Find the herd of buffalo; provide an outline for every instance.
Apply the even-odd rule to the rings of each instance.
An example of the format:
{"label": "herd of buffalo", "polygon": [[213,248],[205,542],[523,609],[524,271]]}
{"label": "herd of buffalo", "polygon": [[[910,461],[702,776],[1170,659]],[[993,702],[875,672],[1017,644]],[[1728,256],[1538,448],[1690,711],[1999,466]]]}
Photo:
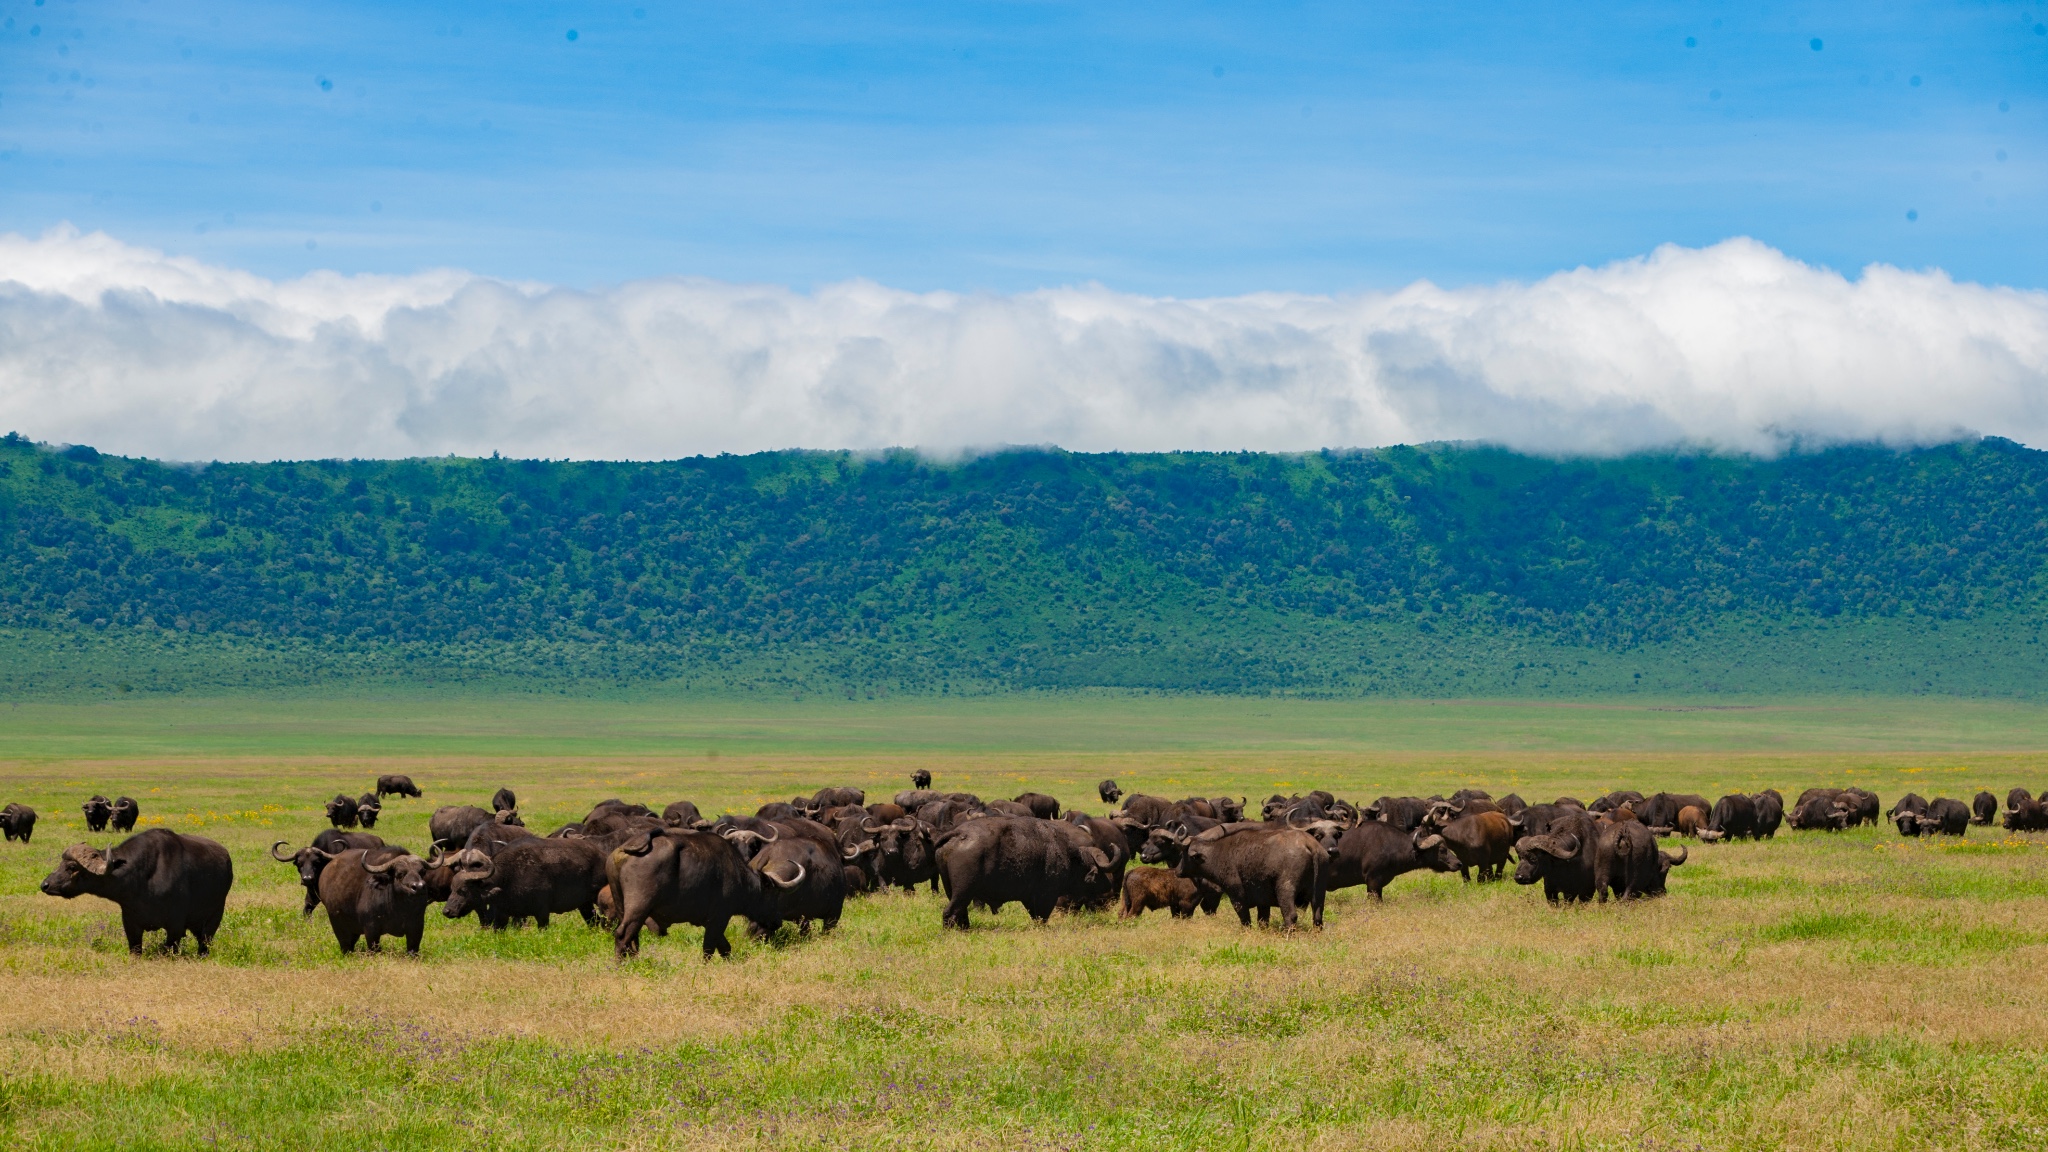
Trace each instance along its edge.
{"label": "herd of buffalo", "polygon": [[[1978,793],[1971,803],[1909,794],[1881,815],[1878,796],[1861,789],[1809,788],[1787,812],[1781,793],[1731,794],[1711,804],[1701,795],[1616,791],[1586,804],[1567,796],[1543,805],[1466,788],[1448,797],[1384,797],[1360,807],[1322,791],[1269,798],[1249,820],[1244,799],[1127,795],[1110,779],[1097,786],[1110,815],[1090,816],[1034,791],[1004,801],[933,791],[928,771],[887,802],[868,803],[862,789],[837,787],[709,820],[688,800],[661,809],[610,798],[544,837],[525,828],[511,790],[499,788],[488,809],[460,804],[436,809],[429,822],[430,850],[425,858],[371,833],[386,795],[417,798],[423,794],[406,775],[382,775],[372,793],[337,796],[325,806],[332,828],[293,852],[277,841],[270,855],[298,871],[307,916],[323,905],[342,953],[398,936],[417,954],[430,904],[497,929],[572,912],[610,926],[619,958],[636,954],[644,927],[701,926],[705,956],[731,954],[725,928],[736,916],[764,935],[787,923],[833,929],[851,895],[926,885],[947,897],[941,923],[965,929],[973,905],[993,912],[1014,901],[1041,922],[1060,909],[1119,907],[1123,918],[1161,909],[1185,919],[1229,900],[1242,923],[1276,910],[1291,929],[1303,907],[1320,927],[1326,892],[1361,885],[1377,900],[1391,879],[1419,869],[1499,881],[1512,863],[1517,884],[1542,883],[1548,901],[1572,902],[1657,896],[1688,851],[1663,852],[1658,839],[1672,834],[1704,841],[1771,838],[1782,827],[1832,831],[1889,818],[1903,836],[1964,835],[1971,822],[2019,831],[2048,830],[2048,800],[2014,788],[2002,810],[1992,793]],[[169,952],[190,932],[203,956],[220,924],[234,872],[227,849],[207,838],[152,827],[104,851],[80,843],[66,849],[40,889],[53,896],[98,895],[119,905],[130,951],[141,952],[143,933],[162,929]],[[90,831],[133,831],[140,810],[133,799],[95,796],[82,806]],[[7,840],[30,840],[37,813],[11,803],[0,814]]]}

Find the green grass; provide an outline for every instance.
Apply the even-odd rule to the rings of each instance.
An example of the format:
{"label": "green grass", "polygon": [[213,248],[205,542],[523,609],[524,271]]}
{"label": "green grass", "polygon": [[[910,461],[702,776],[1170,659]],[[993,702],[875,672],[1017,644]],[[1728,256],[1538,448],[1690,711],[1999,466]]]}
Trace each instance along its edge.
{"label": "green grass", "polygon": [[[1437,790],[1467,781],[1536,798],[1625,782],[1707,792],[1852,779],[1891,797],[2048,783],[2048,714],[2020,705],[1812,700],[1738,712],[1476,703],[1426,705],[1104,696],[846,703],[518,697],[452,692],[418,696],[159,698],[0,707],[0,800],[24,799],[44,812],[34,844],[0,846],[0,1135],[26,1148],[460,1149],[911,1146],[938,1148],[2034,1148],[2048,1132],[2048,1046],[2035,1023],[2048,944],[2048,839],[1977,829],[1964,841],[1902,841],[1887,828],[1692,846],[1664,901],[1553,910],[1534,889],[1404,876],[1377,905],[1356,888],[1333,895],[1324,931],[1241,930],[1232,918],[1065,914],[1037,928],[1014,905],[964,934],[940,930],[934,895],[862,898],[832,935],[736,941],[731,962],[701,962],[696,929],[680,927],[622,967],[606,934],[569,920],[499,934],[431,915],[423,958],[339,956],[323,916],[299,917],[296,878],[263,850],[318,830],[320,801],[385,769],[413,772],[429,799],[392,802],[380,833],[418,846],[431,808],[512,785],[535,826],[573,817],[606,795],[741,808],[834,781],[890,792],[917,766],[990,796],[1036,787],[1092,809],[1095,778],[1168,794],[1330,787],[1345,795]],[[81,829],[76,803],[92,790],[137,795],[148,819],[220,839],[234,853],[238,883],[212,959],[128,957],[110,904],[43,898],[34,885]]]}

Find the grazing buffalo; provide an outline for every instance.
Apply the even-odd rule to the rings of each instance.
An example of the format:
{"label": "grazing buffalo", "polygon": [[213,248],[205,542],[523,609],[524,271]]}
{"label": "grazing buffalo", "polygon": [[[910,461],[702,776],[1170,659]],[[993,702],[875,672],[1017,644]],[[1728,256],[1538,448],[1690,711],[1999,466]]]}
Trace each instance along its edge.
{"label": "grazing buffalo", "polygon": [[1254,908],[1262,925],[1269,924],[1271,908],[1278,907],[1284,929],[1294,929],[1300,904],[1309,904],[1314,925],[1321,928],[1329,857],[1323,846],[1303,831],[1285,827],[1217,827],[1188,839],[1182,846],[1182,859],[1175,871],[1184,878],[1213,885],[1228,897],[1242,924],[1249,925]]}
{"label": "grazing buffalo", "polygon": [[2003,813],[2003,827],[2009,831],[2035,831],[2048,829],[2048,806],[2033,798],[2023,789],[2014,789],[2008,798],[2008,806]]}
{"label": "grazing buffalo", "polygon": [[1567,810],[1549,822],[1543,832],[1521,837],[1515,844],[1518,866],[1514,878],[1517,884],[1527,885],[1543,881],[1546,900],[1551,903],[1592,901],[1597,889],[1598,824],[1584,808]]}
{"label": "grazing buffalo", "polygon": [[1383,796],[1362,811],[1368,819],[1383,821],[1393,827],[1405,832],[1412,832],[1421,826],[1431,809],[1432,801],[1415,797],[1399,797]]}
{"label": "grazing buffalo", "polygon": [[1973,823],[1982,826],[1987,826],[1993,823],[1997,817],[1999,808],[1995,795],[1987,791],[1980,791],[1974,797],[1971,806],[1973,810]]}
{"label": "grazing buffalo", "polygon": [[396,774],[381,775],[377,778],[375,792],[380,799],[386,795],[396,795],[412,798],[420,798],[422,793],[409,776]]}
{"label": "grazing buffalo", "polygon": [[1015,797],[1014,802],[1022,805],[1033,815],[1042,819],[1056,819],[1060,816],[1061,807],[1058,800],[1048,795],[1028,791]]}
{"label": "grazing buffalo", "polygon": [[349,849],[334,856],[320,875],[320,903],[327,907],[330,926],[343,955],[352,953],[361,938],[370,952],[380,952],[382,936],[404,936],[408,955],[418,955],[423,934],[425,913],[430,900],[426,862],[400,848]]}
{"label": "grazing buffalo", "polygon": [[97,833],[105,831],[112,814],[111,802],[102,795],[94,795],[81,806],[88,831]]}
{"label": "grazing buffalo", "polygon": [[1851,815],[1850,809],[1837,799],[1838,793],[1833,790],[1808,791],[1792,809],[1788,819],[1789,826],[1796,830],[1820,830],[1839,831],[1848,827]]}
{"label": "grazing buffalo", "polygon": [[798,818],[804,814],[790,802],[767,802],[758,807],[754,814],[757,818],[765,820],[784,820]]}
{"label": "grazing buffalo", "polygon": [[1458,870],[1461,864],[1453,851],[1436,835],[1436,843],[1426,849],[1417,846],[1417,841],[1430,834],[1403,831],[1388,823],[1369,820],[1344,831],[1337,844],[1337,851],[1329,863],[1323,886],[1326,891],[1363,884],[1375,900],[1383,900],[1384,886],[1399,875],[1418,870],[1445,873]]}
{"label": "grazing buffalo", "polygon": [[508,844],[487,860],[470,859],[457,868],[443,912],[450,919],[460,918],[474,909],[485,926],[502,930],[515,920],[532,917],[540,929],[548,927],[550,915],[579,911],[587,923],[594,924],[596,894],[607,882],[606,855],[597,845],[583,839],[530,837]]}
{"label": "grazing buffalo", "polygon": [[1757,798],[1746,794],[1728,794],[1715,803],[1707,828],[1714,833],[1713,839],[1750,839],[1758,836],[1758,809]]}
{"label": "grazing buffalo", "polygon": [[680,828],[697,828],[704,820],[696,804],[686,800],[680,800],[668,805],[661,814],[662,823],[666,826]]}
{"label": "grazing buffalo", "polygon": [[986,811],[993,815],[1017,818],[1038,818],[1036,813],[1027,805],[1013,801],[995,800],[986,804]]}
{"label": "grazing buffalo", "polygon": [[837,926],[848,893],[839,851],[825,849],[810,839],[792,836],[764,845],[750,862],[750,867],[772,882],[779,917],[783,922],[796,921],[800,934],[809,934],[811,922],[817,921],[827,933]]}
{"label": "grazing buffalo", "polygon": [[1894,822],[1900,834],[1907,837],[1917,837],[1920,833],[1920,817],[1926,814],[1928,807],[1928,801],[1914,793],[1908,793],[1885,813],[1886,817]]}
{"label": "grazing buffalo", "polygon": [[278,850],[287,843],[282,840],[275,842],[270,851],[272,858],[280,862],[294,865],[306,893],[301,914],[309,916],[321,901],[319,882],[321,874],[336,854],[352,849],[373,849],[385,847],[384,841],[375,834],[328,829],[316,836],[311,844],[289,855],[281,855]]}
{"label": "grazing buffalo", "polygon": [[1776,789],[1767,789],[1750,797],[1754,805],[1756,814],[1755,837],[1759,839],[1772,839],[1784,820],[1785,809],[1782,795]]}
{"label": "grazing buffalo", "polygon": [[597,802],[583,820],[587,823],[608,815],[637,816],[654,816],[653,811],[643,804],[631,803],[615,798]]}
{"label": "grazing buffalo", "polygon": [[345,794],[338,794],[325,804],[325,814],[331,825],[336,828],[351,828],[357,825],[359,818],[359,813],[356,799]]}
{"label": "grazing buffalo", "polygon": [[357,798],[357,813],[358,823],[365,829],[373,828],[381,815],[381,802],[374,793],[367,793]]}
{"label": "grazing buffalo", "polygon": [[1111,779],[1105,779],[1098,782],[1098,795],[1105,804],[1114,804],[1124,793],[1115,780]]}
{"label": "grazing buffalo", "polygon": [[1190,919],[1201,904],[1202,891],[1196,882],[1176,875],[1168,868],[1145,867],[1131,870],[1125,875],[1121,889],[1122,897],[1119,919],[1135,919],[1147,910],[1166,909],[1173,918]]}
{"label": "grazing buffalo", "polygon": [[1676,829],[1678,812],[1686,807],[1698,807],[1703,813],[1711,811],[1712,805],[1703,797],[1696,794],[1680,794],[1658,792],[1631,806],[1640,820],[1654,829]]}
{"label": "grazing buffalo", "polygon": [[1604,813],[1625,805],[1641,804],[1645,799],[1642,793],[1631,790],[1617,790],[1597,799],[1588,807],[1591,812]]}
{"label": "grazing buffalo", "polygon": [[781,878],[753,870],[729,841],[713,833],[671,829],[651,832],[612,851],[606,867],[616,909],[615,953],[621,961],[637,953],[641,927],[652,922],[662,934],[672,924],[687,923],[704,928],[703,955],[731,956],[726,927],[734,916],[744,917],[763,933],[773,933],[781,924],[777,894]]}
{"label": "grazing buffalo", "polygon": [[514,811],[517,807],[517,801],[515,793],[511,789],[504,787],[500,787],[494,793],[491,799],[491,807],[494,812]]}
{"label": "grazing buffalo", "polygon": [[1697,806],[1688,805],[1678,811],[1673,829],[1680,835],[1689,838],[1703,838],[1709,841],[1721,839],[1725,834],[1710,828],[1710,818],[1707,811]]}
{"label": "grazing buffalo", "polygon": [[4,832],[5,841],[19,840],[26,844],[31,840],[37,817],[36,811],[31,807],[18,803],[9,803],[4,809],[0,809],[0,832]]}
{"label": "grazing buffalo", "polygon": [[176,951],[188,930],[195,938],[199,955],[206,955],[223,916],[225,900],[233,882],[232,861],[226,849],[212,840],[154,827],[125,840],[104,853],[81,843],[65,849],[58,865],[41,883],[43,893],[68,899],[88,894],[108,899],[120,906],[124,931],[131,953],[140,954],[144,932],[161,929],[166,932],[164,951]]}
{"label": "grazing buffalo", "polygon": [[2006,808],[2016,808],[2023,802],[2033,799],[2031,793],[2023,787],[2015,787],[2009,791],[2006,802]]}
{"label": "grazing buffalo", "polygon": [[926,769],[913,770],[912,777],[913,788],[929,791],[932,784],[932,773]]}
{"label": "grazing buffalo", "polygon": [[1654,833],[1639,821],[1613,821],[1596,826],[1594,850],[1594,885],[1597,898],[1604,902],[1610,893],[1621,899],[1660,895],[1665,889],[1665,878],[1670,868],[1684,863],[1688,852],[1682,847],[1676,857],[1659,851]]}
{"label": "grazing buffalo", "polygon": [[[1515,840],[1514,829],[1508,818],[1497,811],[1458,816],[1438,830],[1437,835],[1459,858],[1461,879],[1471,881],[1470,871],[1477,870],[1481,883],[1501,879]],[[1433,846],[1426,835],[1417,845],[1425,848]]]}
{"label": "grazing buffalo", "polygon": [[1941,835],[1966,836],[1971,819],[1971,809],[1958,800],[1950,798],[1937,798],[1928,804],[1926,812],[1918,817],[1919,835]]}
{"label": "grazing buffalo", "polygon": [[475,829],[494,820],[492,813],[471,805],[449,805],[437,809],[430,818],[429,827],[431,846],[452,850],[464,844]]}
{"label": "grazing buffalo", "polygon": [[1496,800],[1495,803],[1499,811],[1512,818],[1524,812],[1529,806],[1526,801],[1517,794],[1511,793]]}
{"label": "grazing buffalo", "polygon": [[864,790],[850,787],[826,787],[818,790],[811,799],[811,805],[814,810],[845,806],[860,806],[866,803]]}
{"label": "grazing buffalo", "polygon": [[942,795],[927,789],[911,789],[897,792],[892,798],[892,802],[902,807],[908,812],[913,812],[924,805],[944,799]]}
{"label": "grazing buffalo", "polygon": [[1008,902],[1021,902],[1032,919],[1047,921],[1063,897],[1078,905],[1092,902],[1114,862],[1094,844],[1089,832],[1070,824],[1025,817],[992,816],[963,823],[937,840],[937,862],[942,885],[950,899],[942,915],[942,925],[964,929],[969,927],[968,905],[978,902],[996,913]]}
{"label": "grazing buffalo", "polygon": [[118,833],[132,832],[140,815],[138,803],[132,797],[120,796],[112,802],[109,822],[111,830]]}

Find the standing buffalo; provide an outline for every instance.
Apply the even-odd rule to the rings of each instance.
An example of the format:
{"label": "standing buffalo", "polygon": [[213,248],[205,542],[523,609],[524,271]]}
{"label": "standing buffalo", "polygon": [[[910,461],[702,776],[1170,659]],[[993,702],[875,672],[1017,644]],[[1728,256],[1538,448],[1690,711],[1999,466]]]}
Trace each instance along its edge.
{"label": "standing buffalo", "polygon": [[1591,815],[1583,808],[1568,810],[1549,822],[1542,832],[1522,837],[1514,846],[1519,861],[1514,881],[1525,886],[1542,880],[1548,902],[1589,902],[1594,898],[1597,886],[1597,842],[1600,831]]}
{"label": "standing buffalo", "polygon": [[425,912],[430,899],[426,862],[399,848],[349,849],[335,855],[320,875],[320,902],[327,908],[329,923],[342,954],[352,953],[359,939],[365,939],[368,951],[379,952],[383,935],[404,936],[408,955],[418,955],[423,934]]}
{"label": "standing buffalo", "polygon": [[1023,805],[1033,815],[1042,819],[1057,819],[1061,809],[1059,801],[1051,796],[1034,792],[1025,792],[1014,798],[1014,802]]}
{"label": "standing buffalo", "polygon": [[577,910],[587,923],[595,923],[595,903],[599,890],[607,884],[606,856],[598,846],[585,839],[530,837],[510,843],[488,859],[464,850],[469,859],[456,867],[443,914],[457,920],[474,909],[485,926],[501,930],[517,920],[532,917],[540,929],[548,928],[550,916]]}
{"label": "standing buffalo", "polygon": [[[1436,835],[1459,857],[1461,878],[1470,881],[1470,870],[1477,870],[1481,883],[1501,878],[1515,839],[1513,827],[1508,818],[1496,811],[1459,816],[1443,825]],[[1417,842],[1419,847],[1433,847],[1428,836]]]}
{"label": "standing buffalo", "polygon": [[[1458,870],[1461,863],[1439,835],[1414,832],[1404,832],[1390,824],[1371,820],[1344,831],[1337,844],[1337,851],[1329,863],[1323,885],[1324,892],[1363,884],[1375,900],[1382,900],[1386,884],[1399,875],[1418,870],[1445,873]],[[1416,845],[1426,834],[1437,841],[1427,850]]]}
{"label": "standing buffalo", "polygon": [[661,815],[662,823],[668,827],[695,828],[704,820],[696,804],[687,800],[680,800],[666,806]]}
{"label": "standing buffalo", "polygon": [[1782,795],[1776,789],[1766,789],[1750,797],[1756,812],[1755,837],[1759,839],[1773,839],[1784,818],[1785,809]]}
{"label": "standing buffalo", "polygon": [[1091,903],[1114,861],[1097,847],[1087,831],[1070,824],[1026,817],[986,817],[965,822],[938,839],[937,854],[938,871],[949,901],[942,915],[942,925],[964,929],[969,927],[968,906],[975,901],[998,913],[1005,903],[1020,902],[1033,919],[1047,921],[1063,896],[1074,903]]}
{"label": "standing buffalo", "polygon": [[1795,830],[1822,830],[1839,831],[1848,827],[1851,817],[1851,810],[1837,798],[1838,794],[1830,790],[1819,791],[1809,790],[1792,809],[1787,823]]}
{"label": "standing buffalo", "polygon": [[1665,889],[1665,878],[1670,868],[1684,863],[1688,853],[1683,847],[1676,857],[1658,851],[1655,834],[1640,822],[1628,820],[1597,824],[1594,849],[1594,881],[1597,899],[1605,902],[1610,892],[1621,899],[1660,895]]}
{"label": "standing buffalo", "polygon": [[2048,829],[2048,806],[2033,798],[2023,789],[2015,789],[2009,794],[2007,807],[2003,813],[2003,825],[2009,831],[2034,831]]}
{"label": "standing buffalo", "polygon": [[615,933],[615,954],[622,960],[637,953],[641,928],[651,921],[661,933],[677,922],[704,927],[703,955],[731,956],[731,946],[724,933],[732,916],[743,916],[764,932],[773,932],[781,923],[776,893],[781,889],[782,878],[754,871],[727,840],[713,833],[673,830],[652,832],[613,851],[606,864],[618,918]]}
{"label": "standing buffalo", "polygon": [[348,828],[356,826],[358,822],[358,807],[355,799],[345,794],[338,794],[325,805],[326,817],[334,828]]}
{"label": "standing buffalo", "polygon": [[381,775],[377,778],[375,792],[380,799],[386,795],[394,794],[406,797],[417,798],[423,796],[420,790],[407,775],[393,775]]}
{"label": "standing buffalo", "polygon": [[40,883],[43,893],[68,899],[89,893],[113,901],[121,908],[123,927],[131,953],[140,954],[144,932],[161,929],[166,932],[164,951],[176,951],[188,929],[194,935],[199,955],[206,955],[223,916],[225,901],[234,879],[228,850],[211,840],[154,827],[128,839],[104,853],[80,843],[64,850],[57,868]]}
{"label": "standing buffalo", "polygon": [[366,829],[373,828],[381,815],[381,800],[373,793],[367,793],[357,798],[357,816],[359,824]]}
{"label": "standing buffalo", "polygon": [[1363,814],[1369,819],[1382,821],[1404,832],[1412,832],[1420,827],[1430,810],[1433,802],[1421,798],[1383,796],[1365,809]]}
{"label": "standing buffalo", "polygon": [[879,887],[897,887],[913,892],[920,883],[929,883],[934,893],[940,889],[932,828],[915,818],[906,816],[885,824],[875,821],[864,822],[861,827],[875,842],[873,870]]}
{"label": "standing buffalo", "polygon": [[1113,804],[1123,795],[1123,791],[1114,779],[1104,779],[1098,782],[1098,795],[1105,804]]}
{"label": "standing buffalo", "polygon": [[36,811],[29,806],[17,803],[9,803],[4,809],[0,809],[0,832],[4,832],[5,841],[19,840],[26,844],[31,840],[37,817]]}
{"label": "standing buffalo", "polygon": [[1973,810],[1973,823],[1982,826],[1989,826],[1997,818],[1999,807],[1995,795],[1987,791],[1980,791],[1974,797],[1971,806]]}
{"label": "standing buffalo", "polygon": [[1755,797],[1744,794],[1731,794],[1723,797],[1715,803],[1707,827],[1716,834],[1715,839],[1744,839],[1757,837],[1757,805]]}
{"label": "standing buffalo", "polygon": [[88,831],[97,833],[105,831],[112,815],[112,805],[104,795],[94,795],[81,806]]}
{"label": "standing buffalo", "polygon": [[112,832],[132,832],[139,817],[139,805],[132,797],[122,796],[112,802],[109,822]]}
{"label": "standing buffalo", "polygon": [[298,872],[305,893],[302,914],[310,916],[320,902],[319,878],[326,866],[338,853],[351,849],[384,848],[383,839],[371,833],[347,832],[331,829],[318,834],[310,845],[289,855],[282,855],[277,851],[287,843],[281,839],[273,844],[270,854],[276,861],[293,865]]}
{"label": "standing buffalo", "polygon": [[1191,919],[1201,902],[1201,888],[1193,881],[1176,875],[1169,869],[1148,867],[1130,870],[1124,878],[1119,919],[1138,918],[1146,910],[1166,909],[1176,919]]}
{"label": "standing buffalo", "polygon": [[1296,928],[1298,907],[1303,903],[1310,905],[1313,925],[1322,927],[1328,852],[1305,831],[1283,827],[1213,828],[1184,842],[1177,873],[1185,878],[1214,885],[1229,898],[1242,924],[1249,925],[1254,908],[1262,925],[1270,923],[1270,909],[1279,907],[1284,929]]}
{"label": "standing buffalo", "polygon": [[772,883],[779,919],[798,923],[800,934],[807,934],[814,919],[828,932],[837,927],[846,898],[847,888],[839,850],[827,850],[811,839],[789,836],[765,845],[748,864]]}
{"label": "standing buffalo", "polygon": [[1913,837],[1920,835],[1920,827],[1919,818],[1926,814],[1928,806],[1926,800],[1914,793],[1908,793],[1884,814],[1894,822],[1902,836]]}
{"label": "standing buffalo", "polygon": [[1697,837],[1710,841],[1721,839],[1725,834],[1711,828],[1709,814],[1700,807],[1689,805],[1678,810],[1674,829],[1679,835],[1690,838]]}
{"label": "standing buffalo", "polygon": [[432,846],[451,850],[461,846],[478,826],[494,822],[493,814],[475,806],[449,805],[437,809],[430,818],[429,827]]}
{"label": "standing buffalo", "polygon": [[1919,826],[1918,835],[1940,835],[1966,836],[1971,819],[1971,809],[1958,800],[1950,798],[1938,798],[1927,804],[1927,809],[1917,820]]}
{"label": "standing buffalo", "polygon": [[914,789],[929,790],[932,785],[932,773],[926,769],[917,769],[912,772],[912,781]]}
{"label": "standing buffalo", "polygon": [[516,794],[511,789],[504,787],[499,787],[494,793],[491,799],[491,806],[494,812],[516,811],[517,805]]}

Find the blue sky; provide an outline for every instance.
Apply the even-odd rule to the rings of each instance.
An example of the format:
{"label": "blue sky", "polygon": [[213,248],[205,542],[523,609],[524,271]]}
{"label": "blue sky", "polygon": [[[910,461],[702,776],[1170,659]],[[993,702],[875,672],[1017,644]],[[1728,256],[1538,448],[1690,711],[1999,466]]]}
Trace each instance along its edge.
{"label": "blue sky", "polygon": [[439,266],[588,287],[665,274],[805,286],[863,277],[906,289],[1018,290],[1096,281],[1122,291],[1183,296],[1487,283],[1745,234],[1806,261],[1850,271],[1876,261],[2022,287],[2048,280],[2048,2],[1943,4],[1293,4],[1283,3],[383,4],[105,0],[0,0],[0,230],[34,234],[59,222],[274,277],[321,268],[398,273]]}

